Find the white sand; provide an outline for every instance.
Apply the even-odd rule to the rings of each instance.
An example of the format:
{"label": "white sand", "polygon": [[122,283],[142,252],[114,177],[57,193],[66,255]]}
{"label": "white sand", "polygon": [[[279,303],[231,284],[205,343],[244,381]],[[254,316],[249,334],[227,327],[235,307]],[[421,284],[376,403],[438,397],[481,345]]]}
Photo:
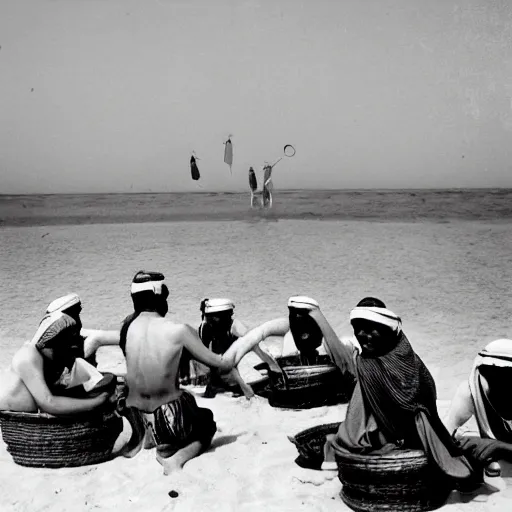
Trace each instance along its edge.
{"label": "white sand", "polygon": [[[466,378],[477,350],[494,338],[511,337],[512,297],[511,281],[512,225],[471,222],[405,224],[401,223],[279,221],[275,223],[201,223],[52,226],[0,229],[0,263],[2,270],[0,345],[1,365],[8,364],[17,347],[32,335],[48,301],[73,290],[82,295],[84,327],[113,328],[130,312],[129,282],[139,268],[164,271],[170,283],[170,317],[197,325],[201,298],[226,295],[236,301],[236,316],[250,326],[286,313],[286,299],[291,295],[304,293],[316,298],[338,334],[344,334],[350,309],[365,295],[377,295],[403,318],[406,333],[436,379],[442,413],[461,379]],[[339,496],[341,485],[336,475],[302,469],[293,462],[298,452],[286,437],[314,425],[343,420],[345,405],[296,412],[273,409],[262,399],[253,401],[221,395],[211,400],[197,398],[199,405],[212,408],[219,428],[211,449],[185,466],[183,473],[165,478],[152,450],[140,452],[134,459],[119,459],[91,467],[50,470],[18,467],[0,442],[0,511],[73,510],[109,511],[220,510],[252,511],[347,510]],[[503,478],[492,478],[483,493],[462,499],[456,492],[442,510],[512,510],[511,471],[507,468]],[[100,364],[119,368],[119,357],[110,352]],[[169,498],[169,490],[178,490],[178,498]]]}
{"label": "white sand", "polygon": [[[24,468],[13,463],[4,445],[0,443],[0,497],[7,507],[0,509],[20,512],[40,510],[56,511],[67,510],[94,511],[189,511],[193,510],[246,511],[335,511],[350,510],[340,499],[341,484],[335,471],[317,471],[300,468],[293,462],[299,453],[287,437],[312,426],[343,420],[347,405],[332,406],[299,411],[271,408],[265,399],[258,396],[248,402],[244,397],[234,398],[230,393],[217,395],[216,399],[205,399],[201,396],[203,388],[190,388],[195,394],[199,406],[210,408],[214,413],[218,429],[210,449],[187,464],[182,472],[164,476],[163,469],[156,461],[154,449],[141,451],[134,459],[119,458],[102,464],[78,468],[46,469]],[[489,479],[479,491],[467,497],[454,490],[442,510],[456,511],[509,510],[512,496],[512,468],[505,466],[502,477]],[[122,361],[115,349],[107,349],[101,353],[100,364],[106,370],[124,371]],[[248,380],[252,374],[250,362],[246,361],[241,366],[241,372]],[[448,401],[438,401],[441,415],[447,410]],[[178,497],[172,499],[168,494],[170,490],[178,491]]]}

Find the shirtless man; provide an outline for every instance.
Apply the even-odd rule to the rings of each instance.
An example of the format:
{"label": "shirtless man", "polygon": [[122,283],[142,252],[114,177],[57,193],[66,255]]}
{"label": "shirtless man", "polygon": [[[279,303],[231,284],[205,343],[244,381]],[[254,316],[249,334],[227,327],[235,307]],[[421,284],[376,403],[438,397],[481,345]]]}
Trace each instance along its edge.
{"label": "shirtless man", "polygon": [[[80,298],[75,294],[70,294],[53,301],[48,307],[46,313],[31,341],[23,345],[14,356],[10,367],[5,371],[0,373],[0,410],[6,410],[24,412],[36,412],[40,411],[55,415],[79,414],[100,407],[109,397],[116,387],[111,375],[105,378],[83,359],[85,345],[89,354],[93,356],[93,348],[99,341],[106,343],[119,341],[119,331],[83,330],[80,318],[81,306]],[[79,360],[83,362],[77,369],[74,364]]]}
{"label": "shirtless man", "polygon": [[169,292],[162,273],[140,271],[134,277],[131,288],[134,312],[122,322],[120,346],[125,355],[127,368],[126,381],[128,392],[126,400],[126,414],[131,424],[138,411],[142,412],[144,427],[140,430],[136,428],[129,444],[130,453],[125,456],[133,456],[141,449],[146,432],[151,433],[157,448],[157,459],[164,467],[164,474],[183,467],[185,463],[208,448],[216,431],[216,426],[212,412],[208,409],[198,407],[193,394],[179,388],[179,362],[184,347],[196,359],[206,365],[228,372],[238,364],[244,355],[256,345],[241,338],[234,342],[224,354],[218,356],[204,346],[195,329],[188,325],[175,323],[165,317],[168,311],[167,299]]}

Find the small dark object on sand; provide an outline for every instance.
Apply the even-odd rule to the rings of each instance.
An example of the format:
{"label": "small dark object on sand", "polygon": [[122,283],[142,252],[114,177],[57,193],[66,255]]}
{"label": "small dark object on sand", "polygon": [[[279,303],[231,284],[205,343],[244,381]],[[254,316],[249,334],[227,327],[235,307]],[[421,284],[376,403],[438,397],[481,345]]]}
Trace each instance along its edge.
{"label": "small dark object on sand", "polygon": [[170,490],[168,494],[171,498],[175,498],[179,496],[178,492],[174,490]]}

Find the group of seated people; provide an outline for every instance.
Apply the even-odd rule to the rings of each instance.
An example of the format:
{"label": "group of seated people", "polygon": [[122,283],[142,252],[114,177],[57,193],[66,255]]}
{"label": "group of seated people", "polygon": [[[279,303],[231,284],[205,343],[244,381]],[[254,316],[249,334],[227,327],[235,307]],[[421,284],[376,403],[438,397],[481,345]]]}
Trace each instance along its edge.
{"label": "group of seated people", "polygon": [[[512,374],[512,340],[502,339],[491,343],[478,354],[468,380],[459,387],[444,422],[438,415],[435,382],[426,366],[412,348],[402,328],[402,320],[378,299],[370,297],[361,300],[349,315],[355,338],[340,340],[323,314],[318,303],[309,297],[295,296],[288,300],[288,314],[248,330],[234,315],[235,305],[229,299],[205,299],[201,305],[202,322],[198,329],[167,319],[169,291],[162,273],[139,271],[132,280],[131,291],[134,311],[122,321],[120,330],[83,329],[80,318],[81,301],[74,293],[51,302],[34,336],[15,354],[8,370],[0,374],[0,410],[48,413],[54,415],[82,414],[101,407],[115,396],[117,379],[112,375],[103,374],[96,369],[95,354],[100,346],[118,345],[126,358],[125,392],[117,397],[117,412],[127,419],[132,431],[130,438],[118,452],[126,457],[133,457],[144,447],[156,447],[157,459],[168,472],[182,468],[186,462],[208,448],[217,429],[212,411],[197,405],[194,395],[179,384],[189,382],[190,361],[196,361],[210,368],[210,397],[221,387],[237,386],[248,399],[255,395],[250,385],[244,382],[237,368],[240,360],[252,350],[271,368],[280,369],[276,359],[260,347],[260,343],[271,336],[283,336],[283,344],[299,352],[301,365],[315,365],[320,351],[324,351],[344,375],[348,371],[357,381],[344,419],[336,435],[328,436],[324,449],[324,469],[332,468],[336,452],[379,454],[404,449],[422,449],[433,464],[462,487],[480,485],[484,471],[490,476],[500,474],[499,460],[512,460],[512,408],[506,390]],[[478,425],[480,436],[460,435],[458,431],[473,415]]]}

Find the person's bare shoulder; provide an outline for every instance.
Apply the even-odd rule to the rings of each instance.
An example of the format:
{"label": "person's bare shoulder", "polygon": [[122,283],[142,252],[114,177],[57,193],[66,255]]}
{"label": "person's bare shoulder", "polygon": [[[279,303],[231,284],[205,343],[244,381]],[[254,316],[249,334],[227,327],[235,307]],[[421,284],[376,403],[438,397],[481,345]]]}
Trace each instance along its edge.
{"label": "person's bare shoulder", "polygon": [[182,340],[186,337],[197,335],[197,330],[188,324],[182,323],[176,323],[169,319],[164,319],[164,327],[166,336],[171,337],[174,341],[178,341]]}
{"label": "person's bare shoulder", "polygon": [[18,373],[24,368],[31,367],[38,369],[42,367],[42,358],[35,346],[30,344],[26,343],[17,351],[13,357],[12,362],[12,369]]}

